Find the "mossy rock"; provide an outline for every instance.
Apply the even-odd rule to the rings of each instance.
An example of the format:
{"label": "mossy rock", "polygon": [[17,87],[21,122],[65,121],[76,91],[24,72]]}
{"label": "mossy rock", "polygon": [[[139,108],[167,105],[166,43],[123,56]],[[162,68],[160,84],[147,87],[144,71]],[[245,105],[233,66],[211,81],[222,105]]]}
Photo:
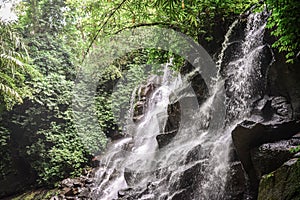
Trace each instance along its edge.
{"label": "mossy rock", "polygon": [[23,193],[23,194],[16,196],[10,199],[15,200],[43,200],[52,199],[50,198],[58,194],[58,189],[47,190],[41,189],[42,190],[37,190]]}
{"label": "mossy rock", "polygon": [[300,161],[298,158],[295,158],[290,160],[285,163],[279,168],[273,172],[262,177],[260,182],[259,189],[258,200],[300,200]]}

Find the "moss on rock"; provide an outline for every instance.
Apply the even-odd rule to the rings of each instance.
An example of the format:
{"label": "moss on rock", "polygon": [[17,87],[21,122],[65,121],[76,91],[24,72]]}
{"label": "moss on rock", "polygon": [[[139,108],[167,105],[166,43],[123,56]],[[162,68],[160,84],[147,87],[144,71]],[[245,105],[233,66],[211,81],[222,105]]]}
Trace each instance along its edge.
{"label": "moss on rock", "polygon": [[260,182],[259,189],[258,200],[300,200],[300,161],[298,158],[295,158],[290,160],[285,163],[279,168],[273,172],[262,177]]}
{"label": "moss on rock", "polygon": [[24,193],[20,195],[16,196],[10,199],[15,200],[44,200],[51,199],[51,197],[56,196],[58,193],[58,189],[54,189],[50,190],[40,189],[41,190],[37,190]]}

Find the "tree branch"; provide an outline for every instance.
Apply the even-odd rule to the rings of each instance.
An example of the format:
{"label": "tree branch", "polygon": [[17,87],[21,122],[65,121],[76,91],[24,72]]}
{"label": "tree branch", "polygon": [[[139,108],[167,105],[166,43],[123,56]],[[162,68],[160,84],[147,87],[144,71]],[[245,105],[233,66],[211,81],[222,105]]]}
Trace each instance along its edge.
{"label": "tree branch", "polygon": [[113,10],[109,15],[102,25],[97,31],[95,35],[89,45],[87,49],[84,54],[82,61],[83,64],[84,59],[85,61],[86,56],[89,52],[94,42],[97,38],[99,35],[101,31],[108,22],[110,18],[114,15],[117,10],[121,8],[121,6],[128,0],[124,0],[114,9]]}
{"label": "tree branch", "polygon": [[172,24],[164,22],[154,22],[152,23],[142,23],[131,26],[125,27],[115,32],[114,34],[117,34],[127,29],[131,29],[139,27],[148,26],[152,26],[159,25],[170,26],[168,27],[175,29],[173,28],[177,28]]}

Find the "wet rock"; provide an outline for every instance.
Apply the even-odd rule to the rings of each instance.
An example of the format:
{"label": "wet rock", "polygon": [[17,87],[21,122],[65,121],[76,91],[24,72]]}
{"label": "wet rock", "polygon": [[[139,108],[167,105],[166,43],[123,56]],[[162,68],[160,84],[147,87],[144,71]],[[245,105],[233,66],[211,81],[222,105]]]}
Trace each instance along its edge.
{"label": "wet rock", "polygon": [[58,196],[54,196],[49,199],[51,200],[59,200],[59,197]]}
{"label": "wet rock", "polygon": [[180,125],[181,116],[180,103],[178,100],[177,102],[176,102],[172,104],[168,105],[167,111],[168,115],[168,117],[164,130],[166,133],[171,132],[177,132]]}
{"label": "wet rock", "polygon": [[248,189],[246,175],[243,169],[241,162],[237,161],[230,164],[229,171],[227,175],[227,180],[225,188],[225,194],[224,196],[226,200],[237,200],[246,199],[245,196],[247,196]]}
{"label": "wet rock", "polygon": [[186,200],[191,199],[191,191],[187,190],[188,189],[184,189],[182,190],[181,190],[177,192],[176,192],[171,196],[171,200],[181,200],[185,199]]}
{"label": "wet rock", "polygon": [[63,188],[63,190],[62,191],[64,196],[73,196],[74,195],[73,190],[72,188]]}
{"label": "wet rock", "polygon": [[258,123],[253,123],[249,122],[238,125],[232,132],[232,137],[234,145],[235,145],[237,154],[243,165],[244,170],[245,170],[249,177],[251,190],[253,191],[257,191],[260,177],[260,173],[254,166],[253,162],[251,158],[251,149],[259,146],[264,143],[272,142],[284,139],[287,139],[298,133],[300,130],[300,123],[295,121],[291,121],[275,125],[265,125]]}
{"label": "wet rock", "polygon": [[59,199],[77,199],[79,200],[88,199],[91,197],[89,197],[91,189],[89,188],[91,187],[93,182],[94,182],[93,178],[90,177],[93,176],[95,169],[93,169],[87,170],[86,168],[85,176],[83,176],[83,175],[77,178],[68,178],[60,182],[60,194]]}
{"label": "wet rock", "polygon": [[290,160],[285,163],[279,168],[273,172],[262,177],[259,187],[258,200],[283,200],[281,199],[290,200],[296,200],[300,199],[300,162],[297,157]]}
{"label": "wet rock", "polygon": [[141,85],[137,92],[136,101],[134,106],[133,121],[136,122],[140,121],[142,119],[147,108],[147,104],[150,97],[158,86],[155,82],[151,81],[146,85]]}
{"label": "wet rock", "polygon": [[77,196],[80,198],[84,198],[84,199],[89,197],[90,191],[90,189],[88,188],[83,188],[85,189],[81,189],[83,190],[79,192],[81,193]]}
{"label": "wet rock", "polygon": [[81,182],[77,179],[77,180],[74,181],[73,184],[74,187],[81,187],[85,184]]}
{"label": "wet rock", "polygon": [[227,178],[225,186],[224,194],[222,198],[222,200],[256,200],[257,192],[257,191],[252,189],[251,187],[249,179],[243,168],[242,163],[239,161],[234,161],[236,162],[231,162],[229,165],[229,169],[227,174]]}
{"label": "wet rock", "polygon": [[173,131],[168,132],[161,134],[160,134],[156,136],[156,140],[157,140],[159,148],[162,148],[171,142],[172,138],[175,137],[176,133],[177,135],[177,130],[175,130]]}
{"label": "wet rock", "polygon": [[129,193],[134,189],[131,188],[125,188],[127,189],[119,190],[118,193],[118,197],[123,197]]}
{"label": "wet rock", "polygon": [[197,161],[201,159],[204,159],[207,155],[204,151],[201,145],[202,144],[200,144],[196,146],[189,151],[186,156],[185,163],[186,164],[191,163],[189,162]]}
{"label": "wet rock", "polygon": [[178,188],[183,189],[181,188],[186,188],[195,184],[197,180],[198,181],[202,179],[196,179],[199,178],[198,175],[201,170],[201,167],[202,163],[197,163],[183,172],[180,176]]}
{"label": "wet rock", "polygon": [[142,199],[155,200],[152,197],[154,196],[150,194],[149,193],[148,185],[147,187],[143,189],[138,187],[139,188],[132,189],[134,188],[127,188],[119,191],[118,194],[118,200],[129,200]]}
{"label": "wet rock", "polygon": [[[267,81],[267,90],[269,96],[283,96],[287,98],[290,103],[292,107],[292,113],[293,119],[299,119],[300,115],[300,86],[299,82],[300,78],[300,69],[299,67],[300,61],[296,60],[294,64],[287,64],[284,53],[279,53],[278,51],[274,51],[275,62],[273,63],[268,71],[267,76],[268,80]],[[272,44],[276,39],[270,36],[270,40],[269,44]]]}
{"label": "wet rock", "polygon": [[282,96],[278,96],[274,97],[265,96],[264,98],[255,103],[254,109],[252,111],[252,115],[251,119],[259,119],[255,121],[263,122],[265,124],[270,124],[283,123],[281,122],[292,120],[292,115],[293,111],[291,105],[286,98]]}
{"label": "wet rock", "polygon": [[259,174],[259,176],[270,173],[280,167],[283,163],[292,158],[294,153],[293,154],[290,150],[291,148],[300,145],[300,139],[292,139],[288,140],[285,140],[272,143],[267,143],[255,148],[251,150],[251,156],[254,166],[256,170]]}
{"label": "wet rock", "polygon": [[139,183],[144,176],[145,178],[145,175],[150,174],[152,174],[156,172],[148,171],[140,171],[137,169],[138,170],[133,170],[126,168],[125,167],[124,174],[124,178],[127,184],[127,185],[131,186],[129,185],[134,185],[135,183]]}
{"label": "wet rock", "polygon": [[[208,88],[200,72],[196,71],[190,75],[188,80],[190,83],[193,91],[196,96],[195,96],[197,99],[199,105],[202,104],[207,97],[209,90],[208,92]],[[181,75],[185,76],[192,72],[195,68],[191,64],[187,62],[180,70]]]}
{"label": "wet rock", "polygon": [[204,102],[207,97],[208,93],[209,93],[208,88],[204,80],[199,72],[197,73],[188,80],[191,82],[191,86],[193,89],[196,95],[196,97],[198,101],[199,105],[200,105]]}
{"label": "wet rock", "polygon": [[86,179],[85,180],[85,184],[89,184],[93,183],[93,179],[89,178],[88,178]]}
{"label": "wet rock", "polygon": [[203,167],[203,163],[197,163],[193,165],[189,167],[188,167],[181,172],[178,172],[178,174],[174,174],[170,179],[170,184],[169,188],[172,198],[170,199],[178,199],[182,198],[187,200],[191,200],[194,199],[194,192],[196,192],[198,187],[200,183],[203,179],[203,173],[202,175]]}
{"label": "wet rock", "polygon": [[158,143],[159,148],[162,148],[171,142],[171,141],[176,135],[178,131],[180,124],[181,116],[180,105],[179,101],[175,102],[175,103],[168,105],[167,112],[168,112],[168,116],[166,124],[164,128],[164,133],[160,134],[156,136],[156,139]]}
{"label": "wet rock", "polygon": [[95,157],[91,158],[90,162],[90,166],[94,168],[99,167],[101,158],[99,157],[101,156],[93,156]]}
{"label": "wet rock", "polygon": [[[118,126],[114,126],[116,127],[112,129],[114,130],[110,130],[110,134],[106,136],[112,140],[117,140],[124,137],[124,135],[121,131],[120,133]],[[96,167],[98,166],[94,166],[92,167]]]}

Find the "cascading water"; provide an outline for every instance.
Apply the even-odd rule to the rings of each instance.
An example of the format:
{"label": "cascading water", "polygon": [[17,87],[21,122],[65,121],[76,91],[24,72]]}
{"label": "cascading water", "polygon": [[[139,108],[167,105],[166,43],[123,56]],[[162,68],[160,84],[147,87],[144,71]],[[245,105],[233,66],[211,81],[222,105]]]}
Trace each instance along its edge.
{"label": "cascading water", "polygon": [[263,70],[260,62],[261,56],[263,53],[263,48],[266,46],[263,41],[263,37],[268,14],[266,11],[261,13],[256,13],[248,15],[245,34],[245,38],[238,52],[238,59],[229,62],[225,69],[226,71],[227,95],[228,93],[227,110],[230,119],[242,119],[246,115],[250,113],[251,106],[254,101],[260,98],[264,91],[265,86],[264,81],[265,80],[262,76],[262,72]]}
{"label": "cascading water", "polygon": [[[194,199],[198,200],[219,199],[225,199],[224,194],[228,166],[228,157],[231,141],[231,131],[237,123],[247,117],[251,104],[263,91],[254,89],[261,81],[260,67],[259,62],[261,50],[263,46],[262,37],[267,17],[266,13],[250,14],[247,18],[247,24],[244,39],[241,45],[238,58],[227,63],[222,62],[226,50],[230,44],[229,38],[238,21],[233,23],[225,37],[222,50],[217,63],[223,69],[226,82],[226,94],[229,94],[226,100],[227,112],[226,118],[227,124],[217,122],[213,126],[212,117],[213,110],[217,110],[216,101],[226,101],[222,91],[224,82],[223,78],[219,77],[205,102],[198,106],[196,99],[187,77],[180,77],[166,78],[171,76],[166,74],[169,70],[165,70],[165,75],[160,87],[155,90],[149,98],[146,111],[142,119],[138,123],[128,125],[129,136],[118,141],[111,145],[106,154],[102,156],[101,165],[96,174],[96,181],[95,186],[91,192],[91,199],[97,199],[106,200],[122,198],[129,194],[131,199]],[[180,102],[182,119],[176,135],[172,137],[168,144],[160,148],[156,136],[163,134],[168,118],[168,105]]]}

